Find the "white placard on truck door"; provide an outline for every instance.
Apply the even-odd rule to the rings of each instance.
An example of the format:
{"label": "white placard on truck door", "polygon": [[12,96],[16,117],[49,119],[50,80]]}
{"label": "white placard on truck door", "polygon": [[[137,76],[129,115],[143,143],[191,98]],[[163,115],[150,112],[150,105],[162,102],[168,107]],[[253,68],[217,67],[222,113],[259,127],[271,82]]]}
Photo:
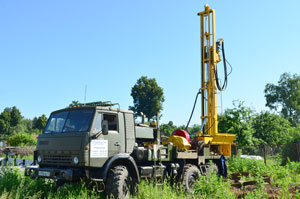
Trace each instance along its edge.
{"label": "white placard on truck door", "polygon": [[91,142],[91,146],[90,157],[93,158],[107,158],[108,156],[108,140],[92,140]]}

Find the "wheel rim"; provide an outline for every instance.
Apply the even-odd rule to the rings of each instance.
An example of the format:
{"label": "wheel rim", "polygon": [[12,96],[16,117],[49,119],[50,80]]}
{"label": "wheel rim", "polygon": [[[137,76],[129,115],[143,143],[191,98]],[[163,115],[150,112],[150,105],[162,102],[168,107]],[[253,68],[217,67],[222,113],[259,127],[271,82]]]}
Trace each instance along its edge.
{"label": "wheel rim", "polygon": [[124,184],[123,185],[123,189],[122,187],[124,198],[129,198],[129,191],[128,180],[125,180]]}
{"label": "wheel rim", "polygon": [[195,175],[191,175],[190,177],[189,175],[188,181],[188,185],[190,190],[193,190],[193,187],[195,183],[196,177]]}

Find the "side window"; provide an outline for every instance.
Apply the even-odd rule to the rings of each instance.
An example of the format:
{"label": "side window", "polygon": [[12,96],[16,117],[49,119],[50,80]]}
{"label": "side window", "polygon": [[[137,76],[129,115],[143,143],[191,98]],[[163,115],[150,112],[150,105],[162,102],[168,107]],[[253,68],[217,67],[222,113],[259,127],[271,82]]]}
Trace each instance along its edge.
{"label": "side window", "polygon": [[102,114],[101,113],[97,113],[97,116],[95,125],[94,130],[97,131],[101,131],[102,127],[101,125],[102,123]]}
{"label": "side window", "polygon": [[118,131],[118,124],[117,115],[115,114],[103,114],[103,120],[107,120],[108,122],[108,130],[114,131]]}

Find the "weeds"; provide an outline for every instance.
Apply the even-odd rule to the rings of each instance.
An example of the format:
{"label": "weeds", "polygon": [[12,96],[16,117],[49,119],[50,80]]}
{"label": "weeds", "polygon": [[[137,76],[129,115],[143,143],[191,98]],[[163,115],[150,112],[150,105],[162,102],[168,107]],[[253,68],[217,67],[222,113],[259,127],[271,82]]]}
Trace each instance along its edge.
{"label": "weeds", "polygon": [[[228,162],[229,174],[243,171],[248,172],[251,176],[242,178],[242,180],[255,180],[257,183],[253,190],[249,190],[245,187],[242,189],[243,193],[243,198],[269,198],[263,178],[267,175],[271,177],[271,186],[278,188],[277,198],[300,198],[299,192],[290,193],[291,187],[295,187],[296,185],[300,185],[300,163],[288,162],[286,166],[281,166],[275,159],[269,161],[267,165],[264,165],[263,161],[244,159],[237,157],[232,157]],[[32,198],[55,198],[59,199],[64,198],[105,198],[104,194],[100,194],[88,189],[84,182],[72,183],[66,183],[63,187],[56,189],[55,181],[47,179],[39,179],[33,180],[23,175],[19,170],[8,167],[0,167],[0,198],[6,199],[11,198],[21,199]],[[217,198],[237,198],[232,188],[230,179],[226,179],[218,176],[214,171],[205,176],[201,176],[199,180],[195,182],[194,190],[194,194],[188,194],[184,192],[182,187],[177,185],[172,186],[167,180],[160,186],[156,186],[154,182],[143,180],[139,185],[139,190],[138,194],[131,197],[137,199],[179,199],[186,198],[191,199],[198,198],[202,199]]]}
{"label": "weeds", "polygon": [[197,198],[224,198],[225,195],[226,197],[227,198],[235,198],[235,194],[231,192],[231,188],[230,181],[223,179],[223,177],[219,177],[216,172],[211,172],[206,176],[201,176],[200,178],[195,184],[194,191],[195,189],[195,195],[197,195]]}

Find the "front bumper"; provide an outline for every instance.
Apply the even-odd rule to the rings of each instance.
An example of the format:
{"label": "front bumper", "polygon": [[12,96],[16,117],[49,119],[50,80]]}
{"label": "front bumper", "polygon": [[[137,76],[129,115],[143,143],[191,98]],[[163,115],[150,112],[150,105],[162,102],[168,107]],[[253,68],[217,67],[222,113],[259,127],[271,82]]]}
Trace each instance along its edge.
{"label": "front bumper", "polygon": [[68,169],[47,168],[25,167],[25,176],[29,176],[33,178],[47,178],[60,180],[71,181],[75,181],[80,179],[83,175],[81,170],[79,169],[74,168]]}

